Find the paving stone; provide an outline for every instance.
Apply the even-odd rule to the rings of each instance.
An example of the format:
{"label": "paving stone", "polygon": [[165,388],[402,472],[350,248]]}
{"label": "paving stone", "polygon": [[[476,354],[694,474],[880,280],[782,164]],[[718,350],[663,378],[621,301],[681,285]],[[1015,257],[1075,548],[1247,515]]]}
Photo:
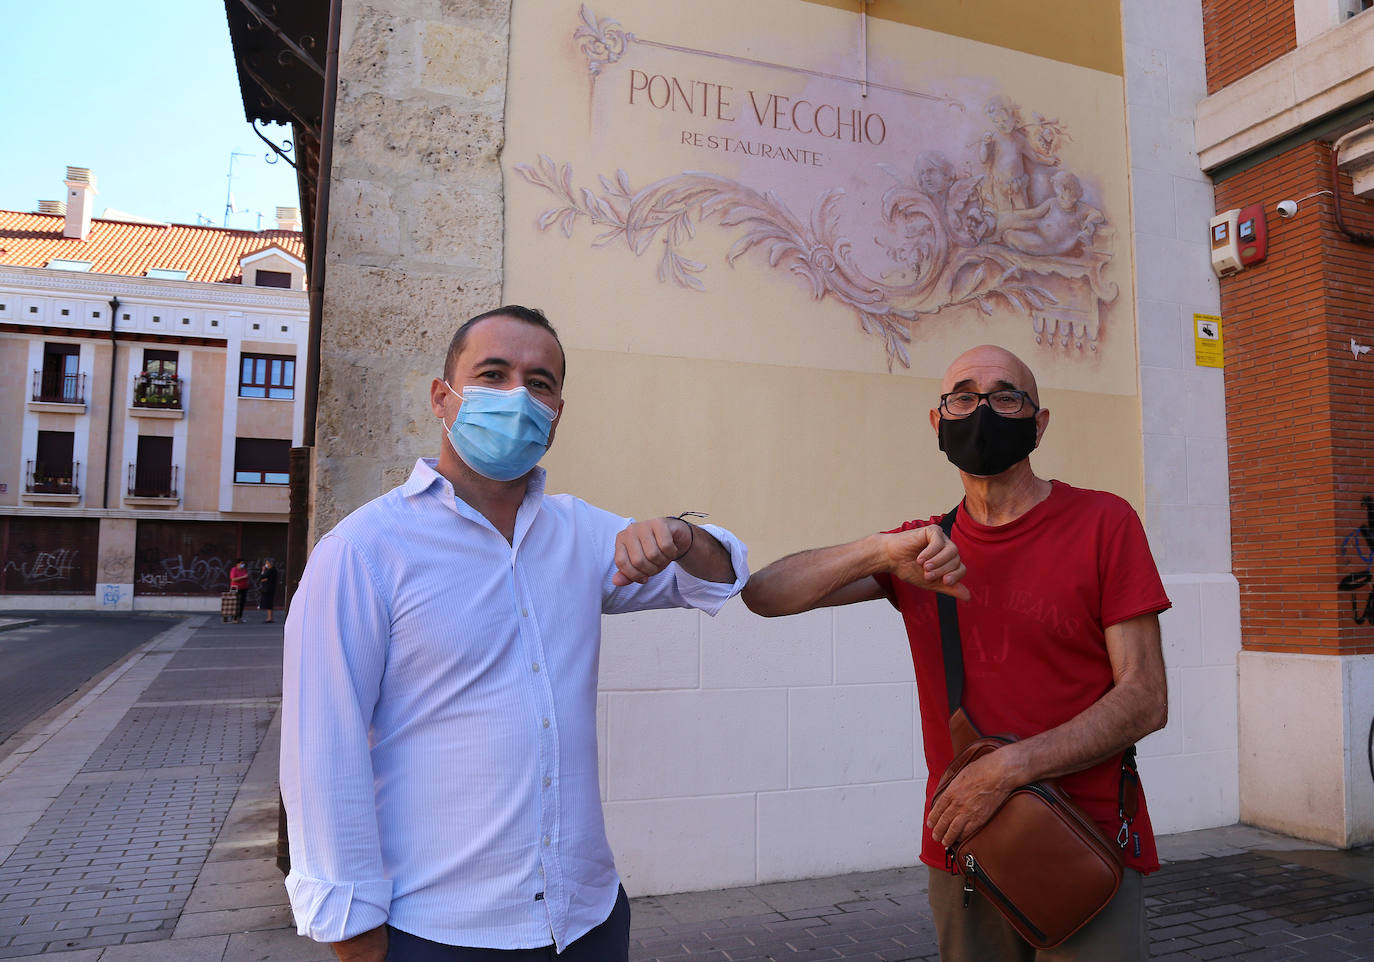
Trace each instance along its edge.
{"label": "paving stone", "polygon": [[221,962],[335,962],[336,956],[327,944],[319,943],[297,935],[293,929],[277,929],[273,930],[243,933],[231,936]]}
{"label": "paving stone", "polygon": [[227,935],[127,945],[108,948],[101,957],[100,962],[218,962],[222,959],[229,940]]}
{"label": "paving stone", "polygon": [[279,698],[281,693],[281,668],[279,664],[239,668],[178,669],[164,670],[143,693],[141,704],[203,700],[229,700]]}

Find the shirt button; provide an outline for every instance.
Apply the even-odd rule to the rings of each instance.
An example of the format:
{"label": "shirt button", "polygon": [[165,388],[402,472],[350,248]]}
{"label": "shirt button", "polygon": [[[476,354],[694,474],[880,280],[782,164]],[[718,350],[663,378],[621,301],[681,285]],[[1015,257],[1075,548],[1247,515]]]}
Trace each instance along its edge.
{"label": "shirt button", "polygon": [[550,728],[550,719],[544,718],[542,722],[543,728],[547,729]]}
{"label": "shirt button", "polygon": [[528,617],[528,612],[526,608],[522,608],[521,613],[522,617]]}
{"label": "shirt button", "polygon": [[532,665],[533,672],[538,673],[540,670],[540,666],[538,662],[534,662]]}
{"label": "shirt button", "polygon": [[551,837],[547,835],[543,837],[543,843],[545,847],[550,846],[551,842]]}
{"label": "shirt button", "polygon": [[543,784],[547,789],[551,784],[551,777],[545,776],[543,780]]}

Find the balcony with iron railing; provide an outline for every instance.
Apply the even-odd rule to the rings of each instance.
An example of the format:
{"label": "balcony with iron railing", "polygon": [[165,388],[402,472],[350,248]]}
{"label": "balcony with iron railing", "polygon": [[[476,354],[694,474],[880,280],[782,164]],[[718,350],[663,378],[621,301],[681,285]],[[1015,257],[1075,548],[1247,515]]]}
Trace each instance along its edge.
{"label": "balcony with iron railing", "polygon": [[164,503],[175,502],[179,499],[178,484],[178,466],[169,464],[143,465],[131,461],[128,465],[128,481],[125,503]]}
{"label": "balcony with iron railing", "polygon": [[145,417],[180,418],[184,415],[182,379],[172,375],[146,372],[142,372],[137,375],[134,383],[132,404],[130,411],[135,416]]}
{"label": "balcony with iron railing", "polygon": [[66,373],[56,370],[35,370],[33,372],[30,408],[34,410],[71,412],[77,410],[84,411],[86,406],[85,392],[87,375],[83,373]]}
{"label": "balcony with iron railing", "polygon": [[33,460],[27,460],[25,472],[25,496],[31,500],[40,501],[75,502],[80,498],[79,476],[80,472],[80,463],[74,461],[69,464],[55,466],[48,464],[40,464]]}

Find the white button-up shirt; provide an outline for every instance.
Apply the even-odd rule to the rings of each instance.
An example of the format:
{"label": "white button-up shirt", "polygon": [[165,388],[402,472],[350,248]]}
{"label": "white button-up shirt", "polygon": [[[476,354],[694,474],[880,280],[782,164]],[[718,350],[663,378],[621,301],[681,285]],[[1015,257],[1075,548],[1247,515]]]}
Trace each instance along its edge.
{"label": "white button-up shirt", "polygon": [[746,548],[726,530],[704,525],[730,552],[737,579],[733,584],[700,581],[673,564],[643,585],[613,586],[615,536],[630,522],[568,495],[544,495],[544,472],[536,468],[517,516],[512,543],[460,498],[428,461],[420,460],[406,484],[356,510],[320,541],[310,558],[287,618],[282,722],[281,785],[288,813],[292,866],[286,882],[300,935],[336,942],[384,924],[445,944],[508,949],[567,945],[609,917],[620,885],[604,830],[598,780],[596,700],[601,614],[667,607],[696,607],[714,615],[747,579]]}

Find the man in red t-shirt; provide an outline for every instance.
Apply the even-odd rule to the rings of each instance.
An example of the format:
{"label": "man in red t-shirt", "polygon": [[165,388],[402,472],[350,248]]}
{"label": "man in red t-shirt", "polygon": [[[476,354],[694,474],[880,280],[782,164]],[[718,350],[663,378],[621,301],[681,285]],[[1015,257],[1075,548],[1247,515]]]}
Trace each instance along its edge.
{"label": "man in red t-shirt", "polygon": [[[1049,422],[1032,373],[1018,357],[996,346],[981,346],[958,357],[944,375],[939,403],[929,414],[940,448],[960,471],[965,493],[952,533],[966,572],[915,568],[893,573],[884,562],[887,536],[936,526],[939,516],[851,543],[789,555],[753,575],[743,594],[755,613],[772,616],[887,597],[901,612],[907,630],[917,679],[928,780],[921,858],[930,868],[928,890],[945,962],[1071,959],[1145,960],[1148,956],[1141,877],[1159,865],[1143,791],[1123,851],[1128,869],[1118,894],[1105,910],[1057,949],[1037,952],[978,894],[966,908],[962,880],[945,869],[945,850],[980,827],[1018,785],[1053,777],[1112,839],[1121,830],[1117,798],[1124,750],[1166,722],[1168,701],[1157,614],[1170,607],[1138,518],[1128,503],[1113,495],[1036,477],[1028,460]],[[956,594],[968,589],[958,611],[965,673],[963,707],[983,733],[1012,733],[1021,739],[967,766],[933,806],[930,796],[953,755],[935,592]]]}

